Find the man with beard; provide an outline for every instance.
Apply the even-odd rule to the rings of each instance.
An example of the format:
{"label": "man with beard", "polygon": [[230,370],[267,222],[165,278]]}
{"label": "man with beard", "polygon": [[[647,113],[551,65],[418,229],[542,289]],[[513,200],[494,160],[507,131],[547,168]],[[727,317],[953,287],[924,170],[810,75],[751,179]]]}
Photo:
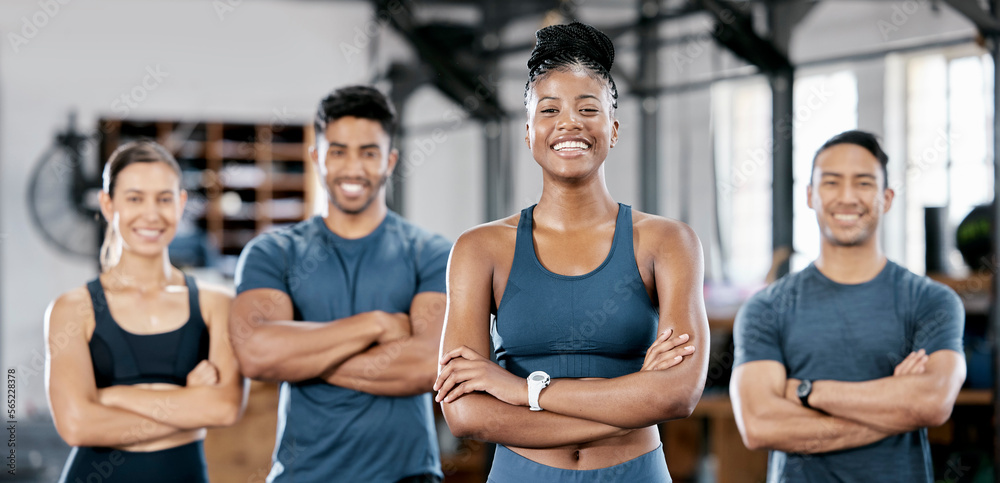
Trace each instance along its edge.
{"label": "man with beard", "polygon": [[337,89],[321,101],[315,120],[316,143],[309,151],[322,177],[328,199],[328,215],[314,217],[287,228],[260,235],[244,248],[236,273],[237,296],[230,321],[234,348],[244,374],[255,379],[281,382],[277,439],[268,482],[437,482],[442,479],[430,394],[437,370],[437,352],[445,308],[445,271],[451,243],[410,223],[387,209],[385,185],[399,159],[391,143],[398,118],[384,95],[370,87],[354,86]]}
{"label": "man with beard", "polygon": [[769,450],[768,482],[840,482],[845,481],[930,482],[934,479],[926,428],[947,422],[967,369],[961,348],[965,309],[954,291],[893,263],[882,253],[878,228],[882,215],[889,210],[895,194],[886,182],[886,156],[873,134],[850,130],[827,141],[814,157],[811,181],[807,189],[809,207],[815,211],[822,239],[819,257],[803,271],[784,277],[746,302],[737,315],[735,330],[735,361],[730,390],[737,423],[747,448]]}

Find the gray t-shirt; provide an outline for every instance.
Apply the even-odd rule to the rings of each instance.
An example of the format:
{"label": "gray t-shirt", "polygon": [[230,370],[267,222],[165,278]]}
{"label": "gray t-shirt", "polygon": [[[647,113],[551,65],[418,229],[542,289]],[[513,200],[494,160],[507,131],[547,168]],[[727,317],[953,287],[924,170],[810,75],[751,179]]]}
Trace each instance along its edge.
{"label": "gray t-shirt", "polygon": [[[945,349],[961,353],[965,309],[955,292],[941,284],[917,275],[890,261],[872,281],[854,285],[839,284],[827,278],[812,263],[801,272],[784,277],[751,298],[737,314],[734,332],[735,366],[756,360],[773,360],[784,364],[789,378],[857,382],[892,376],[896,365],[911,352],[923,348],[928,354]],[[845,482],[868,481],[909,483],[933,481],[933,474],[926,428],[896,435],[862,447],[826,453],[807,455],[770,451],[767,482]]]}

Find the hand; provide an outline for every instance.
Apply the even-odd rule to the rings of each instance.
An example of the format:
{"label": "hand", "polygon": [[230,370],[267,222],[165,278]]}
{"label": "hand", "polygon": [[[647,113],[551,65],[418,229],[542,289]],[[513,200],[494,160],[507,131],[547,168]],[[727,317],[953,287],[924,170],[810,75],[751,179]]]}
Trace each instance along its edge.
{"label": "hand", "polygon": [[801,401],[798,395],[798,388],[802,381],[798,379],[792,378],[788,378],[786,382],[785,394],[785,398],[790,400],[794,402],[799,405],[801,405]]}
{"label": "hand", "polygon": [[680,347],[689,340],[688,334],[683,334],[670,338],[674,334],[672,329],[667,329],[657,338],[647,351],[642,368],[643,371],[664,370],[679,364],[683,361],[683,357],[691,355],[695,352],[695,347],[691,345]]}
{"label": "hand", "polygon": [[433,389],[438,392],[435,401],[449,403],[468,393],[476,391],[487,392],[499,400],[515,406],[528,406],[527,381],[510,373],[492,361],[466,346],[462,346],[444,355],[440,360],[441,368]]}
{"label": "hand", "polygon": [[929,359],[929,357],[924,349],[919,349],[921,350],[912,352],[901,362],[895,367],[893,375],[895,376],[910,375],[915,375],[924,373],[926,368],[926,363]]}
{"label": "hand", "polygon": [[201,361],[193,370],[189,372],[186,378],[186,387],[205,386],[213,386],[219,383],[219,374],[216,366],[206,359]]}
{"label": "hand", "polygon": [[377,340],[378,344],[383,344],[411,336],[411,330],[409,316],[404,313],[389,313],[381,311],[376,311],[371,313],[375,316],[375,321],[379,324],[383,331]]}

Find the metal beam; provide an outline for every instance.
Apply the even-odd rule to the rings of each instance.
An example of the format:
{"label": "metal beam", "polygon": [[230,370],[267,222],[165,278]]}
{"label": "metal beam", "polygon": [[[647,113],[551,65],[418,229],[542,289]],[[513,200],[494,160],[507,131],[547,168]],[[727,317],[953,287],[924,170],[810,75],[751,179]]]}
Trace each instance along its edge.
{"label": "metal beam", "polygon": [[658,21],[656,17],[659,12],[659,2],[655,0],[639,0],[640,18],[638,24],[639,48],[639,68],[634,92],[639,96],[641,106],[640,115],[640,209],[648,213],[659,214],[659,141],[661,137],[659,131],[659,102],[656,94],[658,82],[659,65],[658,58]]}
{"label": "metal beam", "polygon": [[1000,21],[988,12],[982,8],[977,0],[944,0],[944,2],[971,21],[977,28],[983,36],[993,36],[1000,35]]}
{"label": "metal beam", "polygon": [[404,123],[407,100],[419,87],[429,82],[430,74],[420,65],[411,65],[396,62],[390,66],[385,76],[391,83],[391,89],[388,96],[390,101],[396,109],[399,124],[394,140],[395,148],[400,152],[398,164],[390,180],[392,197],[387,202],[389,209],[405,217],[405,191],[407,179],[411,173],[412,167],[406,163],[409,159],[403,142],[409,134]]}
{"label": "metal beam", "polygon": [[769,65],[760,66],[768,75],[772,93],[772,243],[773,256],[778,257],[775,276],[780,277],[790,272],[790,259],[784,255],[794,253],[794,167],[793,158],[794,136],[793,126],[794,106],[793,102],[794,68],[786,57],[794,25],[808,12],[809,7],[802,8],[792,4],[782,4],[767,7],[768,18],[771,41],[766,44],[775,49],[775,54],[784,62],[779,62],[772,58]]}
{"label": "metal beam", "polygon": [[[507,130],[504,113],[499,108],[483,121],[484,152],[486,165],[483,179],[485,191],[485,220],[495,220],[508,215],[513,191],[512,184],[513,180],[512,165],[505,144],[508,140],[504,134]],[[498,57],[495,52],[500,40],[495,43],[484,47],[485,53],[480,63],[482,76],[486,79],[495,79],[498,75]],[[501,16],[501,9],[497,0],[483,2],[482,9],[483,19],[495,19]],[[483,30],[485,34],[499,40],[500,25],[484,20]]]}
{"label": "metal beam", "polygon": [[[751,17],[745,13],[743,9],[725,0],[698,0],[696,1],[716,18],[716,24],[711,33],[717,42],[748,62],[756,66],[765,72],[776,72],[792,68],[787,56],[787,44],[779,49],[772,41],[781,39],[766,40],[757,35],[753,28]],[[767,7],[773,9],[778,7]]]}
{"label": "metal beam", "polygon": [[[1000,114],[1000,82],[996,82],[1000,77],[1000,33],[994,32],[990,39],[990,51],[993,57],[994,73],[994,95],[993,136],[994,152],[994,189],[992,231],[992,254],[993,258],[988,265],[993,269],[991,306],[989,314],[992,337],[992,345],[994,362],[993,381],[993,423],[994,481],[1000,481],[1000,445],[1000,408],[1000,304],[1000,273],[997,273],[997,258],[1000,254],[1000,202],[998,202],[998,188],[1000,188]],[[1000,15],[1000,0],[993,0],[991,4],[992,16]]]}
{"label": "metal beam", "polygon": [[[421,60],[430,66],[437,74],[433,81],[443,94],[465,108],[472,117],[486,121],[504,116],[495,90],[482,81],[482,69],[476,68],[469,70],[457,65],[455,60],[458,53],[464,53],[466,58],[477,58],[469,50],[470,45],[456,45],[433,36],[437,32],[442,34],[443,30],[419,24],[415,19],[409,3],[401,0],[374,0],[375,5],[379,18],[388,18],[393,26],[410,44],[416,51]],[[441,28],[447,30],[457,30],[455,25]]]}

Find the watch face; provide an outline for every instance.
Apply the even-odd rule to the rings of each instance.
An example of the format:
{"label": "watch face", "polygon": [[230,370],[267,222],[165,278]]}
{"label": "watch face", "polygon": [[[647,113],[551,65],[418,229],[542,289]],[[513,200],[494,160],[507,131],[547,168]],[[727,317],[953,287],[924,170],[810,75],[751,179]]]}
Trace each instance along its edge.
{"label": "watch face", "polygon": [[800,398],[808,396],[811,390],[811,381],[804,381],[797,387],[797,394]]}
{"label": "watch face", "polygon": [[531,382],[543,384],[547,385],[550,379],[548,374],[542,371],[536,371],[531,373],[528,377],[528,381]]}

